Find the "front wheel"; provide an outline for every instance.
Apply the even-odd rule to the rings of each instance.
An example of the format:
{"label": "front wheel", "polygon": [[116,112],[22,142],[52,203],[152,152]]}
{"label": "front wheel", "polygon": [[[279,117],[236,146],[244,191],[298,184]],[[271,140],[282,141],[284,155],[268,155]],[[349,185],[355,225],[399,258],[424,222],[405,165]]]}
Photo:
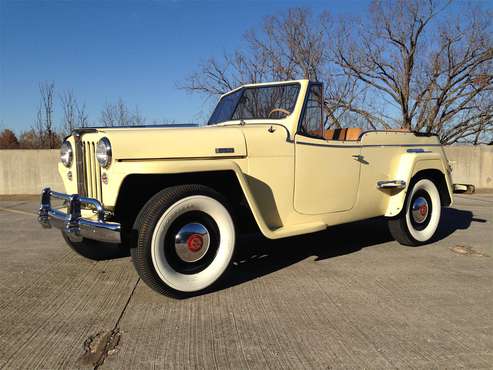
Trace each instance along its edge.
{"label": "front wheel", "polygon": [[230,213],[223,198],[212,189],[201,185],[184,185],[164,189],[149,200],[139,214],[137,220],[138,238],[136,247],[131,249],[132,259],[139,275],[151,288],[162,294],[175,297],[182,297],[197,293],[211,286],[223,276],[230,265],[235,247],[235,227]]}
{"label": "front wheel", "polygon": [[399,216],[388,220],[389,229],[391,234],[400,244],[414,246],[424,244],[432,239],[438,227],[441,213],[441,202],[439,193],[435,184],[430,179],[422,179],[413,184],[406,198],[404,208]]}

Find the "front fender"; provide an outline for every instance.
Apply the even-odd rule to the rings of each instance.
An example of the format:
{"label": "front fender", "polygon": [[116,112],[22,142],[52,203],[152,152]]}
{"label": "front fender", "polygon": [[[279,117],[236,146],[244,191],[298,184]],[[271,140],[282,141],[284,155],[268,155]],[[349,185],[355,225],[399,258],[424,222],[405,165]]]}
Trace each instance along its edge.
{"label": "front fender", "polygon": [[105,204],[115,205],[121,186],[126,178],[129,174],[136,175],[176,174],[213,172],[216,171],[233,171],[260,230],[266,237],[272,238],[276,237],[268,225],[249,186],[246,176],[237,162],[241,162],[246,159],[228,160],[208,160],[158,161],[120,161],[108,176],[110,178],[109,183],[113,183],[113,189],[105,191]]}

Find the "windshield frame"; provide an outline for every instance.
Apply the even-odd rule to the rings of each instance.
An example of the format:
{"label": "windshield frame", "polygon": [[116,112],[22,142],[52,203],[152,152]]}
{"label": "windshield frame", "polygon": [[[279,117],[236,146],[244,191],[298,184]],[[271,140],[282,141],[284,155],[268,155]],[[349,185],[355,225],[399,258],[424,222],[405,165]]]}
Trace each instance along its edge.
{"label": "windshield frame", "polygon": [[[221,96],[214,109],[208,121],[207,125],[213,125],[220,124],[225,122],[234,121],[264,120],[273,121],[277,121],[285,119],[291,116],[296,109],[296,107],[299,101],[300,93],[302,89],[301,83],[297,81],[292,82],[279,82],[254,85],[256,84],[249,85],[245,85],[231,91]],[[295,102],[292,110],[289,115],[282,118],[260,118],[256,117],[250,118],[232,119],[244,94],[247,89],[256,89],[278,87],[280,86],[297,86],[298,90],[296,96],[294,100]],[[211,123],[209,123],[214,113],[218,106],[224,98],[240,91],[241,93],[229,119],[222,121]]]}

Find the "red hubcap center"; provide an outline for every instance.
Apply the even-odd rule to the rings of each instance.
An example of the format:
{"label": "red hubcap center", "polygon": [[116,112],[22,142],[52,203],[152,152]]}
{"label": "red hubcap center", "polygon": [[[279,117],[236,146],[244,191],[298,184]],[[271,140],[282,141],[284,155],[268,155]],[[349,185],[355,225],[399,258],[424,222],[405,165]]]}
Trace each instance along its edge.
{"label": "red hubcap center", "polygon": [[187,240],[188,249],[192,252],[198,252],[203,246],[203,239],[201,235],[197,234],[193,234],[189,236]]}
{"label": "red hubcap center", "polygon": [[427,212],[427,206],[425,205],[423,205],[419,207],[419,211],[421,216],[425,216]]}

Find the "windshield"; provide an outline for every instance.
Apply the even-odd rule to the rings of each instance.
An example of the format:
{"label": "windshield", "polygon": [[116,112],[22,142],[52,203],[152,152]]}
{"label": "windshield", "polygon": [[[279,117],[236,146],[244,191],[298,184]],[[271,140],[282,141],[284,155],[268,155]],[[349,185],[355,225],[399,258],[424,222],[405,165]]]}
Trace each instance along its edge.
{"label": "windshield", "polygon": [[231,120],[252,119],[281,119],[291,114],[295,106],[299,91],[299,84],[286,84],[284,85],[260,86],[243,88],[230,94],[223,96],[216,107],[208,123],[210,125]]}

